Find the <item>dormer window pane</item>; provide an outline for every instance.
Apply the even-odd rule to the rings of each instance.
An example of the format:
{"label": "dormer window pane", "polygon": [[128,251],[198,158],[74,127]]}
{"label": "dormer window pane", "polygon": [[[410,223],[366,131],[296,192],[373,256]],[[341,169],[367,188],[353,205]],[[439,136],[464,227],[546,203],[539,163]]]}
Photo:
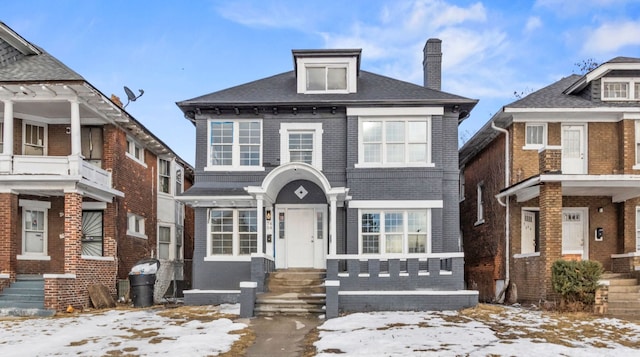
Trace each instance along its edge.
{"label": "dormer window pane", "polygon": [[609,99],[624,99],[628,98],[628,82],[605,82],[603,87],[605,88],[603,92],[604,98]]}
{"label": "dormer window pane", "polygon": [[640,82],[636,82],[634,85],[634,98],[636,99],[640,99]]}
{"label": "dormer window pane", "polygon": [[329,90],[346,90],[347,86],[347,81],[346,74],[347,76],[346,68],[327,68],[327,75],[328,79],[327,88]]}
{"label": "dormer window pane", "polygon": [[311,67],[307,69],[307,90],[325,90],[325,68],[321,67]]}

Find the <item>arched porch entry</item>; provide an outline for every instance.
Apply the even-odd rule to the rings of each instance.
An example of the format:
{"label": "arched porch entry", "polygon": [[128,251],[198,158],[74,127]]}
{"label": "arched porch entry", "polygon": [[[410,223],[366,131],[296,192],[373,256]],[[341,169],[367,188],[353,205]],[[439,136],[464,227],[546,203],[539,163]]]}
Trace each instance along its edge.
{"label": "arched porch entry", "polygon": [[322,269],[326,267],[326,255],[336,253],[336,208],[343,205],[348,196],[348,189],[343,187],[332,187],[324,174],[312,166],[304,163],[287,163],[273,170],[266,176],[261,185],[247,187],[247,191],[255,197],[258,211],[259,236],[264,236],[265,254],[273,257],[277,268],[311,268]]}

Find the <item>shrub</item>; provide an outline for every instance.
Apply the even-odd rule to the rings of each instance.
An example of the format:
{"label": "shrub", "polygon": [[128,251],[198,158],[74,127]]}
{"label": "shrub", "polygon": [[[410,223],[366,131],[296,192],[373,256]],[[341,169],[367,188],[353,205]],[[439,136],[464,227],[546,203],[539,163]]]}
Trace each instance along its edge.
{"label": "shrub", "polygon": [[603,267],[599,262],[593,261],[576,261],[556,260],[552,267],[552,282],[554,291],[562,296],[561,305],[564,309],[581,307],[583,309],[593,305],[595,301],[595,292],[599,285],[599,280],[603,272]]}

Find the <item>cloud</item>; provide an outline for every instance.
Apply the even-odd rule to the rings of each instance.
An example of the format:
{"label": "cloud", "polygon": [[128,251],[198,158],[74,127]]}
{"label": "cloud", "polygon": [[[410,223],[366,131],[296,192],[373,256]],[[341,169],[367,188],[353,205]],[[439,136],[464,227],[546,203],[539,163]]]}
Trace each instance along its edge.
{"label": "cloud", "polygon": [[636,21],[632,21],[607,23],[602,24],[597,28],[588,34],[583,46],[582,52],[588,54],[607,54],[616,52],[627,46],[640,46],[640,20]]}
{"label": "cloud", "polygon": [[564,16],[569,16],[591,11],[595,8],[601,8],[620,7],[626,4],[632,4],[638,0],[582,0],[578,1],[572,0],[571,1],[565,0],[536,0],[533,8],[545,8],[553,10],[557,15]]}
{"label": "cloud", "polygon": [[535,16],[533,16],[528,18],[527,22],[524,29],[525,33],[530,33],[539,28],[542,26],[542,21],[539,17]]}

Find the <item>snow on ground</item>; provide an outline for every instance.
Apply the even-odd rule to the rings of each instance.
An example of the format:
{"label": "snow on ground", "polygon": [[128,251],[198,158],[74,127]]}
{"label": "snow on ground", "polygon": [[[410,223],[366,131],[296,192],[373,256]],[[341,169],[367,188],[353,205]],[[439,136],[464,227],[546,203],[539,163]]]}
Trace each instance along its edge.
{"label": "snow on ground", "polygon": [[318,352],[317,356],[335,357],[338,352],[349,356],[420,356],[427,355],[450,356],[488,356],[492,355],[507,356],[617,356],[640,355],[640,325],[616,319],[569,315],[551,314],[519,308],[508,308],[480,305],[476,308],[458,312],[392,312],[356,313],[327,321],[319,327],[319,340],[314,344]]}
{"label": "snow on ground", "polygon": [[144,356],[165,355],[184,355],[197,356],[212,355],[228,351],[232,344],[242,336],[231,332],[245,329],[247,325],[233,322],[224,314],[235,314],[239,312],[236,305],[224,305],[219,307],[200,307],[196,310],[180,309],[118,309],[50,318],[16,318],[0,320],[0,356],[94,356],[131,354]]}

